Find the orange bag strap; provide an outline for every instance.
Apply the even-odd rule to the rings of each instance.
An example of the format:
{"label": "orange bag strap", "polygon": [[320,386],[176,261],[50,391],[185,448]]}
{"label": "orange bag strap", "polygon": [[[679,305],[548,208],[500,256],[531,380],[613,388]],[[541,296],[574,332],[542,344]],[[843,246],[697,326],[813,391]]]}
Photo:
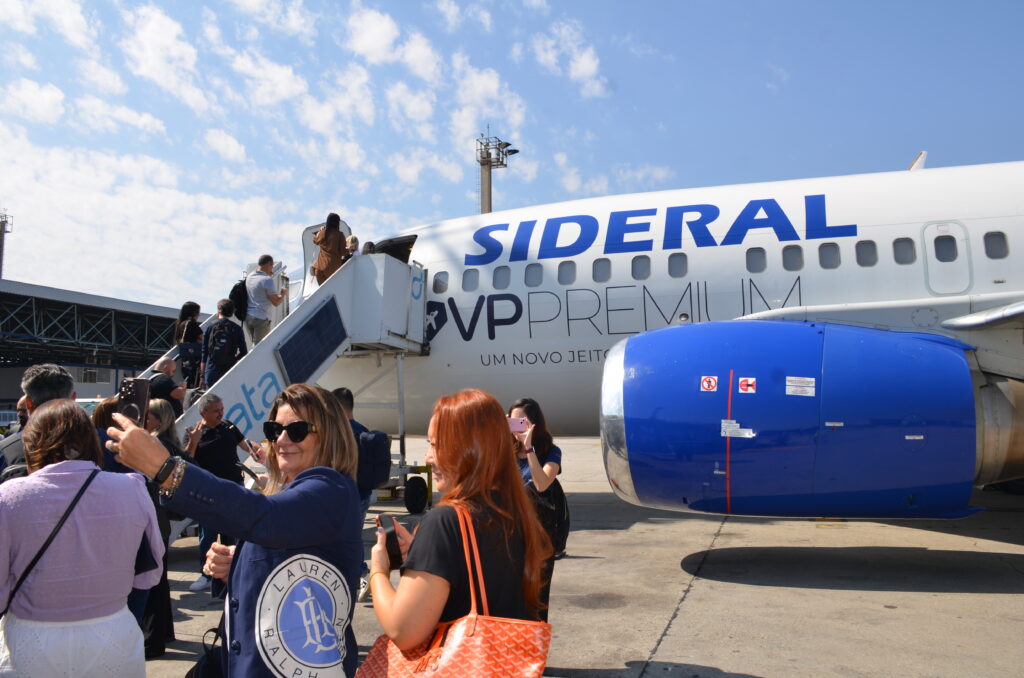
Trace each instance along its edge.
{"label": "orange bag strap", "polygon": [[476,562],[475,573],[479,584],[482,607],[484,616],[489,616],[489,608],[481,562],[473,523],[467,509],[462,506],[456,506],[455,509],[459,519],[469,582],[471,601],[471,614],[477,614],[476,593],[476,588],[474,580],[474,568],[471,563],[470,544]]}

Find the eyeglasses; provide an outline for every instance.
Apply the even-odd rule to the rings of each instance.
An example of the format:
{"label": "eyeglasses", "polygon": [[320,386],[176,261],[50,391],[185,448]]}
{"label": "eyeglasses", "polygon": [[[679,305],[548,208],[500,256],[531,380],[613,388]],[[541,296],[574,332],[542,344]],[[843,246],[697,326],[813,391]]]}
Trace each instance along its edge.
{"label": "eyeglasses", "polygon": [[314,425],[304,421],[295,421],[287,425],[283,425],[274,421],[265,421],[263,425],[264,436],[270,441],[276,441],[280,436],[282,431],[287,432],[290,440],[294,443],[299,443],[303,441],[309,433],[316,433],[316,428]]}

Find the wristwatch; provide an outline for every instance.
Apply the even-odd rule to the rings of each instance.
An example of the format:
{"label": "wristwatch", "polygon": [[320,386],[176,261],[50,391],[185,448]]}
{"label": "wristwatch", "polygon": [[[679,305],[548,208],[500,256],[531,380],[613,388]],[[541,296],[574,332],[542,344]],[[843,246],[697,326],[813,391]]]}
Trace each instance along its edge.
{"label": "wristwatch", "polygon": [[163,483],[171,474],[177,462],[176,456],[171,455],[166,459],[153,478],[154,482],[159,485]]}

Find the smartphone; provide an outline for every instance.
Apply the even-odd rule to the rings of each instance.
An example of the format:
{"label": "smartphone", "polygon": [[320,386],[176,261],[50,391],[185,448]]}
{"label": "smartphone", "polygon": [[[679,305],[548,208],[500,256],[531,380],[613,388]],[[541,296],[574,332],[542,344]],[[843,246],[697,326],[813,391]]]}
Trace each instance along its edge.
{"label": "smartphone", "polygon": [[122,378],[118,395],[117,412],[132,419],[138,425],[144,427],[148,411],[150,383],[147,379],[139,378]]}
{"label": "smartphone", "polygon": [[519,433],[527,431],[530,425],[530,423],[528,419],[524,417],[516,418],[518,417],[509,417],[507,418],[510,430],[514,433]]}

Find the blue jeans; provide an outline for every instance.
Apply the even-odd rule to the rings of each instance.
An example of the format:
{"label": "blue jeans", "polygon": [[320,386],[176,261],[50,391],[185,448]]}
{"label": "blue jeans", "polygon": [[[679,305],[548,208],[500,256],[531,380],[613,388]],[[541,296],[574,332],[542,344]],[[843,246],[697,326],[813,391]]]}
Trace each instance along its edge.
{"label": "blue jeans", "polygon": [[[364,493],[361,489],[359,492],[362,521],[364,524],[366,517],[373,495],[373,489]],[[360,575],[364,577],[369,574],[369,569],[365,562],[361,563],[361,571]]]}

